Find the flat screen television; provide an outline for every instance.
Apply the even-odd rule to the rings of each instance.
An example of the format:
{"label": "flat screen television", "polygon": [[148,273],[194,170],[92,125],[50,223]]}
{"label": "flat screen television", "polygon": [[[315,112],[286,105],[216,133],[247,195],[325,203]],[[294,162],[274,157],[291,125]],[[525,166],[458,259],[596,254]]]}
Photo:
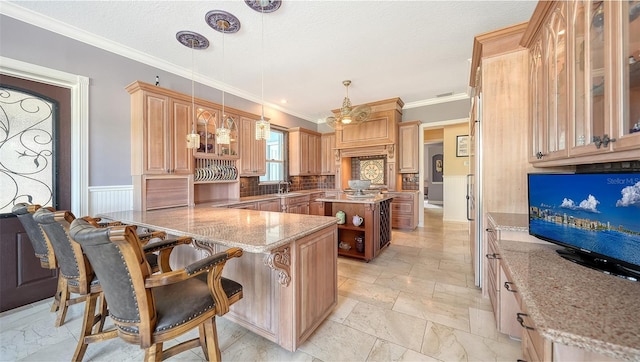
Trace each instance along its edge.
{"label": "flat screen television", "polygon": [[563,246],[558,252],[563,257],[574,262],[614,275],[636,281],[640,280],[640,173],[594,173],[566,174],[528,173],[529,233],[537,238]]}

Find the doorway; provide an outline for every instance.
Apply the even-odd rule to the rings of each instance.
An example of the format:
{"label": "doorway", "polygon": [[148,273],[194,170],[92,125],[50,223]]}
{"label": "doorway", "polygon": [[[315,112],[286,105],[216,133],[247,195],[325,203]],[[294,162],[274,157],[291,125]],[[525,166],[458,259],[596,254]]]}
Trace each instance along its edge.
{"label": "doorway", "polygon": [[442,208],[444,203],[443,192],[443,176],[444,154],[443,141],[431,141],[424,143],[424,169],[425,171],[423,175],[424,185],[423,191],[424,193],[424,208]]}
{"label": "doorway", "polygon": [[0,152],[3,156],[3,163],[0,169],[0,187],[3,191],[0,208],[0,254],[3,260],[0,270],[0,312],[50,297],[55,293],[57,285],[57,271],[42,268],[29,239],[21,224],[11,212],[13,205],[20,202],[52,206],[58,209],[71,209],[71,93],[69,89],[0,74],[0,91],[3,95],[1,102],[3,133],[0,139]]}
{"label": "doorway", "polygon": [[424,226],[424,211],[431,207],[442,209],[443,220],[457,222],[464,210],[460,211],[458,199],[465,196],[464,187],[460,187],[460,179],[465,179],[465,175],[459,175],[458,167],[450,168],[447,173],[447,165],[452,161],[456,167],[460,158],[456,158],[456,139],[455,135],[465,133],[466,129],[460,130],[461,126],[468,125],[468,118],[444,121],[421,123],[419,137],[419,152],[420,168],[419,187],[427,202],[420,205],[420,219],[419,226]]}

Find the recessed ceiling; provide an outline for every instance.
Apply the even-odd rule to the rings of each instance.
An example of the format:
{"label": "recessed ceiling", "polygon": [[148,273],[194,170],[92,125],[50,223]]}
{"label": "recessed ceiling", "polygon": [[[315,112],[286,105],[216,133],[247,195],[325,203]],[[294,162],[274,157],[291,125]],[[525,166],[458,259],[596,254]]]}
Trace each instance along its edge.
{"label": "recessed ceiling", "polygon": [[[198,80],[209,80],[230,92],[257,102],[261,99],[261,66],[264,66],[264,96],[268,105],[311,121],[317,121],[331,115],[330,111],[341,106],[344,95],[343,80],[352,80],[348,95],[354,105],[400,96],[407,106],[421,104],[442,94],[451,93],[455,96],[467,92],[473,40],[475,35],[529,20],[537,3],[533,1],[284,1],[277,11],[261,14],[241,1],[15,1],[13,9],[30,10],[27,21],[39,26],[43,23],[61,22],[56,31],[112,51],[121,46],[138,59],[158,59],[169,64],[169,70],[181,74],[192,74],[191,51],[176,40],[178,31],[189,31],[203,35],[210,42],[208,48],[195,52],[195,73]],[[241,25],[237,33],[224,34],[225,61],[222,57],[222,33],[212,29],[205,21],[205,15],[212,10],[221,10],[234,15]],[[261,56],[262,20],[264,20],[264,62]],[[286,106],[279,102],[287,99]]]}

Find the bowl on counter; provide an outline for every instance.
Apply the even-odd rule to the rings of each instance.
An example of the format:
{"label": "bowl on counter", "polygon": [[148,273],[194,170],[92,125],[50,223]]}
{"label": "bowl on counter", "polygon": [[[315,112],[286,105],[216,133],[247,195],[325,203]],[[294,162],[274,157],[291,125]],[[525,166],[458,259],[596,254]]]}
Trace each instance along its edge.
{"label": "bowl on counter", "polygon": [[371,180],[349,180],[348,183],[350,188],[356,190],[361,190],[359,191],[369,188],[371,184]]}

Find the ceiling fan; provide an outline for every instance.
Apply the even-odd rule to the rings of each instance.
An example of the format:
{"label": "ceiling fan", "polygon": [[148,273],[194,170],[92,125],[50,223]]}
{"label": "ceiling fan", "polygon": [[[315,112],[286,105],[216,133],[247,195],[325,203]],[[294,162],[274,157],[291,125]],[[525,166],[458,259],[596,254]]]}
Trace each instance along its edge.
{"label": "ceiling fan", "polygon": [[351,83],[351,80],[345,80],[342,82],[346,89],[346,95],[343,101],[342,107],[340,109],[340,115],[337,117],[331,116],[326,118],[326,124],[334,129],[342,129],[343,126],[360,124],[368,120],[371,113],[371,107],[367,105],[360,105],[354,108],[351,103],[348,93],[348,88]]}

